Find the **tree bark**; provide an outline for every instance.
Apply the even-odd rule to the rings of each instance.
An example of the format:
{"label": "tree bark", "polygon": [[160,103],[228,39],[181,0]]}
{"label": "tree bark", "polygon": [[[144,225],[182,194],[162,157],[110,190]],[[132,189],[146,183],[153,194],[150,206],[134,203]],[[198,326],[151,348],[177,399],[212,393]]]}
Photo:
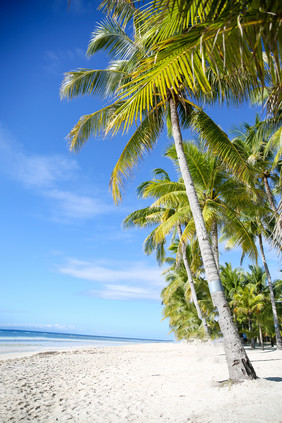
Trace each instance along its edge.
{"label": "tree bark", "polygon": [[218,238],[218,232],[217,221],[214,219],[212,223],[211,232],[211,238],[212,248],[215,260],[216,265],[217,267],[218,273],[220,273],[219,264],[219,257]]}
{"label": "tree bark", "polygon": [[282,342],[280,330],[279,325],[278,315],[276,305],[275,299],[272,282],[268,266],[266,261],[261,234],[258,235],[258,236],[262,259],[265,270],[269,288],[270,292],[270,297],[273,315],[274,324],[277,347],[277,349],[278,349],[282,350]]}
{"label": "tree bark", "polygon": [[[210,334],[206,319],[203,315],[199,304],[195,287],[193,279],[192,274],[187,257],[186,251],[186,247],[184,243],[181,243],[181,249],[184,265],[186,270],[187,276],[191,291],[193,302],[196,308],[199,319],[202,321],[203,327],[206,335],[210,340]],[[181,226],[177,225],[178,234],[180,242],[181,242],[182,233]]]}
{"label": "tree bark", "polygon": [[[255,340],[252,334],[251,334],[251,338],[250,342],[251,341],[250,343],[251,349],[255,349]],[[248,320],[249,324],[249,329],[250,333],[252,333],[252,322],[250,318],[250,316]]]}
{"label": "tree bark", "polygon": [[271,207],[275,214],[277,211],[277,209],[274,202],[274,198],[268,182],[268,177],[264,174],[263,178],[264,184],[265,189],[269,203]]}
{"label": "tree bark", "polygon": [[258,324],[259,330],[259,334],[261,349],[264,350],[264,342],[263,338],[262,329],[260,324]]}
{"label": "tree bark", "polygon": [[237,317],[236,313],[232,314],[234,315],[234,321],[235,325],[237,328],[238,330],[238,326]]}
{"label": "tree bark", "polygon": [[208,235],[204,222],[200,206],[185,156],[182,137],[177,110],[177,104],[174,98],[170,96],[169,101],[171,116],[172,131],[176,149],[179,164],[195,224],[199,244],[211,295],[213,302],[219,313],[219,324],[223,337],[226,359],[229,372],[229,376],[232,381],[237,381],[241,379],[255,379],[256,375],[255,371],[241,343],[237,329],[234,324],[229,307],[215,262]]}

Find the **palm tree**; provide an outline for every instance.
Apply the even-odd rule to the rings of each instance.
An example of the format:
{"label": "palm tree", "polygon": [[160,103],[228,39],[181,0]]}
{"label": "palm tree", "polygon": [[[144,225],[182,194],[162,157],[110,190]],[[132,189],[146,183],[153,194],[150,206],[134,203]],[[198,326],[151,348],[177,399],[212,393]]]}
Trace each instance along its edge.
{"label": "palm tree", "polygon": [[[259,333],[261,348],[264,349],[263,330],[265,333],[265,327],[268,326],[269,316],[273,317],[272,313],[271,306],[269,308],[270,303],[269,294],[266,283],[266,275],[261,267],[257,266],[250,265],[249,268],[251,271],[251,273],[247,273],[245,283],[250,283],[256,286],[256,292],[265,295],[263,299],[265,303],[264,307],[260,311],[260,312],[257,316],[257,321]],[[273,321],[272,324],[273,327]]]}
{"label": "palm tree", "polygon": [[[132,106],[137,109],[132,111],[132,117],[149,107],[146,91],[152,91],[154,86],[160,92],[163,100],[167,97],[166,86],[173,87],[177,92],[185,80],[191,94],[195,93],[197,82],[201,87],[206,98],[213,91],[213,83],[219,84],[218,90],[218,98],[228,102],[232,97],[239,101],[247,98],[254,89],[259,89],[261,93],[266,85],[269,93],[267,102],[270,111],[277,112],[281,106],[281,99],[279,95],[281,88],[281,67],[280,63],[281,35],[281,9],[279,0],[254,2],[250,0],[243,2],[237,1],[199,0],[161,0],[149,6],[147,12],[147,36],[154,36],[157,43],[149,56],[140,63],[140,68],[135,73],[135,85],[128,88],[128,95],[135,97]],[[111,4],[111,10],[115,10],[114,4],[119,4],[119,1],[105,0],[105,4]],[[267,85],[269,79],[273,80],[270,89]],[[210,74],[205,72],[207,67],[211,70]]]}
{"label": "palm tree", "polygon": [[[181,223],[185,223],[185,219],[187,220],[191,213],[187,202],[180,209],[179,204],[173,205],[166,205],[162,199],[162,207],[153,206],[136,211],[127,216],[123,222],[123,226],[127,228],[133,225],[143,228],[153,224],[158,225],[149,235],[145,241],[145,252],[150,254],[153,250],[157,250],[157,258],[160,263],[163,262],[163,246],[165,242],[165,237],[169,233],[162,231],[168,220],[173,220],[173,223],[169,225],[169,231],[176,228],[180,242],[182,238],[182,232]],[[166,171],[162,169],[155,169],[154,174],[155,178],[151,181],[143,182],[138,188],[139,195],[146,199],[150,191],[150,196],[161,197],[168,195],[168,187],[171,189],[178,184],[172,183]],[[180,249],[187,276],[188,282],[191,292],[193,302],[197,311],[198,318],[201,320],[206,336],[210,337],[209,329],[205,317],[202,312],[199,304],[192,274],[187,254],[187,243],[181,242]],[[164,233],[161,237],[157,236],[160,232]]]}
{"label": "palm tree", "polygon": [[220,266],[221,274],[221,279],[226,293],[227,299],[231,307],[232,312],[234,316],[234,320],[237,327],[238,327],[237,316],[234,310],[233,304],[231,304],[231,301],[234,300],[234,294],[237,292],[238,288],[242,286],[242,282],[244,277],[243,275],[243,271],[236,268],[237,269],[232,269],[231,263],[225,263],[225,265],[224,266]]}
{"label": "palm tree", "polygon": [[[147,86],[146,91],[148,97],[144,103],[148,109],[141,110],[141,122],[137,130],[129,141],[118,162],[112,174],[111,183],[114,197],[117,201],[120,197],[120,188],[139,158],[155,144],[163,126],[163,119],[166,114],[170,119],[172,131],[181,170],[196,228],[197,235],[214,304],[218,308],[221,330],[223,334],[230,379],[235,380],[242,378],[256,378],[255,372],[242,346],[236,329],[233,324],[211,248],[201,212],[201,210],[184,154],[179,115],[182,122],[186,122],[190,120],[192,110],[191,101],[185,99],[183,90],[178,90],[172,80],[166,80],[165,94],[157,89]],[[105,71],[80,71],[67,73],[62,89],[62,95],[70,98],[76,95],[104,91],[110,94],[115,93],[120,97],[109,106],[91,115],[84,116],[72,130],[69,137],[72,148],[79,148],[88,137],[102,129],[112,130],[115,134],[123,123],[125,129],[132,123],[135,97],[132,102],[126,98],[130,91],[130,85],[134,91],[136,85],[131,76],[140,64],[140,59],[150,55],[155,41],[154,36],[146,37],[146,33],[142,34],[140,19],[135,27],[136,43],[129,41],[124,30],[117,25],[117,30],[106,31],[106,37],[95,32],[88,50],[90,54],[102,48],[108,49],[121,57],[121,63],[112,63],[113,74],[110,67]],[[203,111],[199,110],[195,114],[198,127],[204,122],[208,121],[209,127],[219,132],[217,145],[223,144],[225,158],[231,151],[229,163],[231,163],[251,180],[248,169],[237,150],[232,146],[227,137],[207,116]],[[214,142],[213,136],[207,141]]]}
{"label": "palm tree", "polygon": [[[191,293],[188,282],[185,283],[187,277],[184,264],[178,260],[179,242],[170,244],[168,250],[177,257],[165,257],[163,261],[171,266],[163,272],[168,284],[162,292],[163,303],[164,307],[163,312],[164,317],[170,319],[170,326],[176,334],[178,339],[185,339],[198,337],[202,338],[204,333],[203,330],[203,325],[199,326],[200,320],[196,318],[196,309],[191,307]],[[209,291],[207,281],[200,276],[202,272],[201,262],[197,245],[192,243],[187,245],[186,252],[193,273],[193,277],[197,291],[197,295],[200,306],[206,316],[208,316],[209,331],[212,338],[219,338],[220,332],[218,322],[218,314],[213,305]],[[176,308],[176,304],[186,304],[180,311]]]}
{"label": "palm tree", "polygon": [[273,137],[273,132],[277,133],[277,126],[281,125],[281,119],[267,119],[262,122],[257,114],[255,123],[252,127],[245,122],[238,127],[233,127],[233,132],[236,136],[233,142],[244,156],[246,161],[254,168],[254,172],[257,182],[265,191],[270,207],[275,214],[277,214],[277,206],[275,201],[274,190],[279,195],[281,192],[281,182],[280,175],[282,167],[281,157],[279,155],[281,146],[274,146],[272,141]]}
{"label": "palm tree", "polygon": [[[272,281],[268,266],[265,255],[263,241],[263,236],[268,239],[270,232],[267,228],[267,222],[265,222],[265,215],[260,213],[261,209],[258,207],[253,211],[253,215],[248,214],[243,214],[241,217],[250,235],[254,236],[254,240],[257,239],[259,243],[261,254],[262,259],[268,283],[268,287],[270,294],[274,325],[276,337],[277,347],[279,349],[281,349],[281,335],[279,325],[279,319],[277,310],[277,306],[274,293]],[[230,232],[230,237],[227,244],[232,247],[232,235]]]}
{"label": "palm tree", "polygon": [[[218,270],[219,270],[218,238],[220,229],[224,232],[225,226],[232,227],[233,232],[237,234],[237,240],[236,244],[241,247],[244,253],[249,255],[252,259],[256,260],[257,256],[257,250],[252,238],[247,231],[240,219],[240,212],[242,208],[246,209],[253,208],[253,203],[250,197],[251,193],[244,184],[228,172],[223,163],[215,156],[206,151],[202,147],[194,145],[190,142],[185,142],[184,149],[186,158],[193,180],[199,200],[206,226],[210,235],[212,248]],[[173,160],[177,167],[177,154],[173,145],[166,151],[166,156]],[[158,205],[163,203],[160,201],[153,204]]]}
{"label": "palm tree", "polygon": [[244,286],[240,286],[234,294],[233,299],[231,303],[234,307],[234,311],[238,318],[246,318],[248,323],[248,333],[251,338],[251,348],[255,348],[255,339],[254,339],[256,331],[254,324],[257,320],[257,316],[265,306],[265,296],[261,293],[257,294],[257,286],[254,284],[248,284]]}
{"label": "palm tree", "polygon": [[[262,235],[270,237],[265,228],[267,224],[267,217],[270,222],[277,216],[277,209],[274,196],[269,181],[277,185],[281,188],[280,174],[281,170],[281,161],[275,161],[275,151],[270,151],[267,147],[270,136],[274,128],[261,122],[257,116],[256,123],[252,128],[244,122],[243,130],[236,130],[239,135],[233,141],[240,149],[245,156],[246,160],[252,164],[255,170],[254,174],[256,179],[257,186],[262,186],[265,191],[269,206],[269,212],[260,216],[259,209],[256,209],[256,216],[248,222],[253,232],[257,237],[259,244],[262,259],[267,277],[273,313],[273,317],[277,344],[277,349],[282,349],[282,340],[279,325],[279,321],[271,277],[265,255]],[[271,209],[273,213],[270,213]]]}
{"label": "palm tree", "polygon": [[[164,272],[165,278],[168,284],[163,290],[161,294],[164,307],[163,312],[164,318],[169,318],[169,323],[172,330],[176,333],[177,339],[187,339],[191,337],[198,337],[202,338],[207,336],[206,330],[202,320],[199,316],[198,309],[191,304],[195,303],[193,296],[194,295],[191,289],[191,285],[187,279],[187,274],[183,260],[181,263],[175,259],[171,258],[165,258],[165,262],[170,262],[170,267]],[[174,243],[168,248],[171,251],[177,252],[178,248]],[[208,330],[208,337],[210,337],[210,334]]]}

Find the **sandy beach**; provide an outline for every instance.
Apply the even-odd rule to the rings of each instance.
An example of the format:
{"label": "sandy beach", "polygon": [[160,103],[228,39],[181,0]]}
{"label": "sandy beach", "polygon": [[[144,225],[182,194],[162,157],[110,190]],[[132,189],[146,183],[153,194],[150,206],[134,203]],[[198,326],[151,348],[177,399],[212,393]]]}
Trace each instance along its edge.
{"label": "sandy beach", "polygon": [[0,361],[1,374],[0,383],[0,422],[52,422],[131,423],[162,422],[178,423],[191,422],[197,423],[238,422],[254,423],[263,422],[282,423],[282,352],[272,349],[247,351],[260,379],[253,381],[247,381],[234,385],[221,382],[228,378],[223,349],[220,345],[193,343],[164,344],[141,344],[137,345],[62,352],[47,352],[15,359],[5,359]]}

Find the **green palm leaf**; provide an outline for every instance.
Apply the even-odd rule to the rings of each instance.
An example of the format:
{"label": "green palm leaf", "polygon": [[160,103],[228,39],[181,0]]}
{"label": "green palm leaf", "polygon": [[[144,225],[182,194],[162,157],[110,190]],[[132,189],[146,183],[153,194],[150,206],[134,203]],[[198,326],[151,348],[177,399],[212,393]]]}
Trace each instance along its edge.
{"label": "green palm leaf", "polygon": [[111,188],[114,200],[117,203],[121,201],[121,194],[124,190],[126,181],[130,178],[133,169],[144,157],[149,151],[151,151],[157,142],[160,133],[163,127],[162,115],[162,110],[157,111],[148,115],[143,121],[129,140],[112,172],[110,183]]}

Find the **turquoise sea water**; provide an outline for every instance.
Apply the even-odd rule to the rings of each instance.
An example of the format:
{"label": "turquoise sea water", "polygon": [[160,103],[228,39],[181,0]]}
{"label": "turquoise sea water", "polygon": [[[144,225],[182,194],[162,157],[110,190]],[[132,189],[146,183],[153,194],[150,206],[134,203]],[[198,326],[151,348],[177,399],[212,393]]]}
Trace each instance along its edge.
{"label": "turquoise sea water", "polygon": [[76,334],[57,333],[19,330],[0,330],[0,355],[3,354],[33,352],[51,350],[60,350],[72,348],[77,348],[100,347],[126,345],[130,344],[139,343],[162,342],[170,342],[168,341],[156,340],[148,339],[128,338],[108,337]]}

